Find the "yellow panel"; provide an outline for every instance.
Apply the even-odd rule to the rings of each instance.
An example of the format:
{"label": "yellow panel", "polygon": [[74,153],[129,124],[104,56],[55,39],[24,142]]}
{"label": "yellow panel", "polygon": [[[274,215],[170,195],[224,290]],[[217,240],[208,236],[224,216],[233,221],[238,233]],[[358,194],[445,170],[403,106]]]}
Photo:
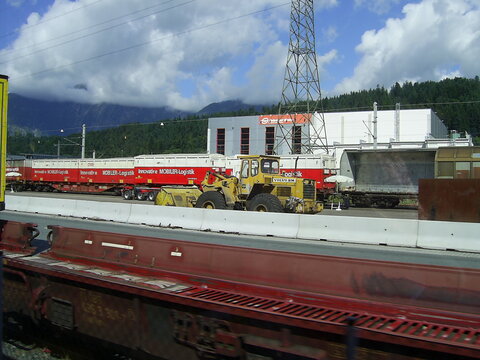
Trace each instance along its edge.
{"label": "yellow panel", "polygon": [[472,152],[472,148],[468,147],[469,148],[464,148],[460,147],[457,149],[456,156],[458,158],[470,158]]}
{"label": "yellow panel", "polygon": [[8,77],[4,75],[0,75],[0,209],[4,210],[5,192],[6,151],[7,118],[8,96]]}

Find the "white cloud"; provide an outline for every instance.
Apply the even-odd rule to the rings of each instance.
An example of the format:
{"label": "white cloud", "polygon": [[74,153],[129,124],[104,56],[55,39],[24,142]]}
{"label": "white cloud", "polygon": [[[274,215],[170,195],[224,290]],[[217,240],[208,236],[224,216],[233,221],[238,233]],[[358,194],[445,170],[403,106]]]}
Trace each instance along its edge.
{"label": "white cloud", "polygon": [[356,0],[354,1],[355,7],[359,7],[366,6],[368,10],[377,14],[380,15],[387,13],[388,13],[392,6],[399,3],[401,1],[399,0]]}
{"label": "white cloud", "polygon": [[480,13],[478,0],[458,0],[453,2],[448,0],[424,0],[419,3],[406,5],[403,9],[403,18],[390,18],[382,29],[368,31],[363,34],[361,42],[356,49],[362,56],[351,77],[345,78],[335,88],[335,93],[343,93],[355,90],[374,87],[378,84],[387,86],[407,80],[423,81],[428,80],[439,80],[450,74],[472,77],[480,73],[480,63],[477,58],[480,53]]}
{"label": "white cloud", "polygon": [[7,4],[13,7],[19,7],[23,4],[25,0],[6,0]]}
{"label": "white cloud", "polygon": [[[127,20],[120,19],[99,27],[95,24],[154,5],[159,2],[140,0],[104,0],[91,6],[81,7],[92,2],[85,0],[56,0],[45,15],[31,14],[14,43],[8,48],[0,50],[1,71],[11,76],[11,91],[31,96],[98,103],[103,102],[149,106],[168,106],[185,110],[197,110],[211,102],[235,98],[257,103],[268,102],[280,96],[286,45],[279,43],[279,33],[285,33],[284,22],[277,19],[289,19],[290,6],[281,6],[269,11],[235,19],[239,16],[283,4],[285,0],[267,0],[263,1],[247,0],[239,2],[214,0],[184,1],[185,6],[181,6],[89,36],[84,35]],[[321,6],[335,6],[336,0],[324,0]],[[132,49],[107,56],[102,55],[128,47]],[[86,37],[58,46],[53,46],[81,36]],[[180,2],[170,2],[162,8],[174,7]],[[132,20],[148,12],[133,14]],[[58,38],[69,32],[76,32],[70,36]],[[33,55],[24,56],[47,47]],[[252,95],[253,91],[259,95],[255,99]],[[248,74],[245,78],[238,74]]]}
{"label": "white cloud", "polygon": [[19,7],[23,5],[27,2],[28,2],[33,5],[36,5],[38,1],[39,0],[29,0],[31,1],[25,0],[6,0],[6,3],[11,6],[14,7]]}
{"label": "white cloud", "polygon": [[245,102],[253,104],[261,104],[260,99],[265,99],[264,103],[276,103],[280,101],[283,81],[288,50],[288,45],[277,41],[264,48],[258,49],[255,58],[255,62],[247,73],[248,85],[244,87],[243,91],[245,94]]}
{"label": "white cloud", "polygon": [[315,5],[319,8],[332,8],[338,6],[338,0],[321,0]]}
{"label": "white cloud", "polygon": [[319,72],[323,72],[325,67],[333,61],[338,59],[338,52],[336,49],[332,49],[334,50],[331,50],[327,53],[321,56],[317,56],[317,61],[319,69]]}
{"label": "white cloud", "polygon": [[338,33],[336,27],[332,26],[329,26],[329,27],[322,29],[322,33],[324,41],[324,42],[328,43],[332,43],[333,42],[337,39],[338,35]]}

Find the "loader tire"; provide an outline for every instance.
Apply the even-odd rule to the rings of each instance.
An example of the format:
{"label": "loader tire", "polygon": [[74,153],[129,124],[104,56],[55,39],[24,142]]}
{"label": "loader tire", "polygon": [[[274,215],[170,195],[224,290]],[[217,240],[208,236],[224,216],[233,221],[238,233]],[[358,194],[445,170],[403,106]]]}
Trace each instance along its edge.
{"label": "loader tire", "polygon": [[197,208],[220,209],[225,209],[227,208],[224,196],[219,192],[215,191],[206,191],[200,195],[196,203],[195,207]]}
{"label": "loader tire", "polygon": [[283,207],[279,199],[275,196],[271,194],[267,193],[262,193],[255,195],[252,200],[248,202],[247,209],[248,211],[269,212],[284,212]]}

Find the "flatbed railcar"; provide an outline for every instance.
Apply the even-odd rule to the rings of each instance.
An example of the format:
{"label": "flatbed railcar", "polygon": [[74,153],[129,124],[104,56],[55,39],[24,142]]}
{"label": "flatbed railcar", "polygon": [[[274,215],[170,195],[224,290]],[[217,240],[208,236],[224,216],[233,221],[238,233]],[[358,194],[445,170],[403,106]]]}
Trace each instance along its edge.
{"label": "flatbed railcar", "polygon": [[29,321],[40,331],[65,339],[74,338],[79,343],[96,344],[96,352],[110,347],[121,356],[138,359],[229,359],[233,360],[348,359],[356,353],[358,358],[399,360],[414,359],[457,359],[480,358],[479,270],[470,269],[368,260],[248,248],[175,239],[165,239],[51,226],[50,248],[40,253],[32,240],[36,233],[34,224],[2,223],[0,246],[4,253],[5,318],[20,322]]}
{"label": "flatbed railcar", "polygon": [[[166,185],[193,185],[200,186],[203,179],[208,171],[213,171],[228,175],[238,175],[240,170],[240,160],[235,156],[229,157],[217,154],[173,154],[169,155],[141,155],[129,158],[97,159],[17,159],[8,161],[7,168],[7,181],[13,191],[31,190],[36,191],[95,192],[113,191],[123,195],[125,199],[153,200],[160,187]],[[282,156],[282,164],[281,173],[287,176],[297,176],[316,180],[317,191],[322,194],[334,190],[334,184],[325,182],[325,178],[336,173],[333,158],[326,156],[302,156]]]}

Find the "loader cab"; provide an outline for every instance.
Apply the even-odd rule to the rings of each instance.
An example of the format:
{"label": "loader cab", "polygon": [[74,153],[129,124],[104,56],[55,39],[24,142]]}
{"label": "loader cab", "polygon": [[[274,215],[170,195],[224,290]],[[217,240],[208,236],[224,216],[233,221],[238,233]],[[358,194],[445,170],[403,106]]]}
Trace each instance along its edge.
{"label": "loader cab", "polygon": [[273,175],[279,175],[280,173],[279,158],[271,156],[240,156],[241,161],[240,180],[241,194],[247,195],[250,194],[255,184],[264,184],[269,183],[269,178]]}

